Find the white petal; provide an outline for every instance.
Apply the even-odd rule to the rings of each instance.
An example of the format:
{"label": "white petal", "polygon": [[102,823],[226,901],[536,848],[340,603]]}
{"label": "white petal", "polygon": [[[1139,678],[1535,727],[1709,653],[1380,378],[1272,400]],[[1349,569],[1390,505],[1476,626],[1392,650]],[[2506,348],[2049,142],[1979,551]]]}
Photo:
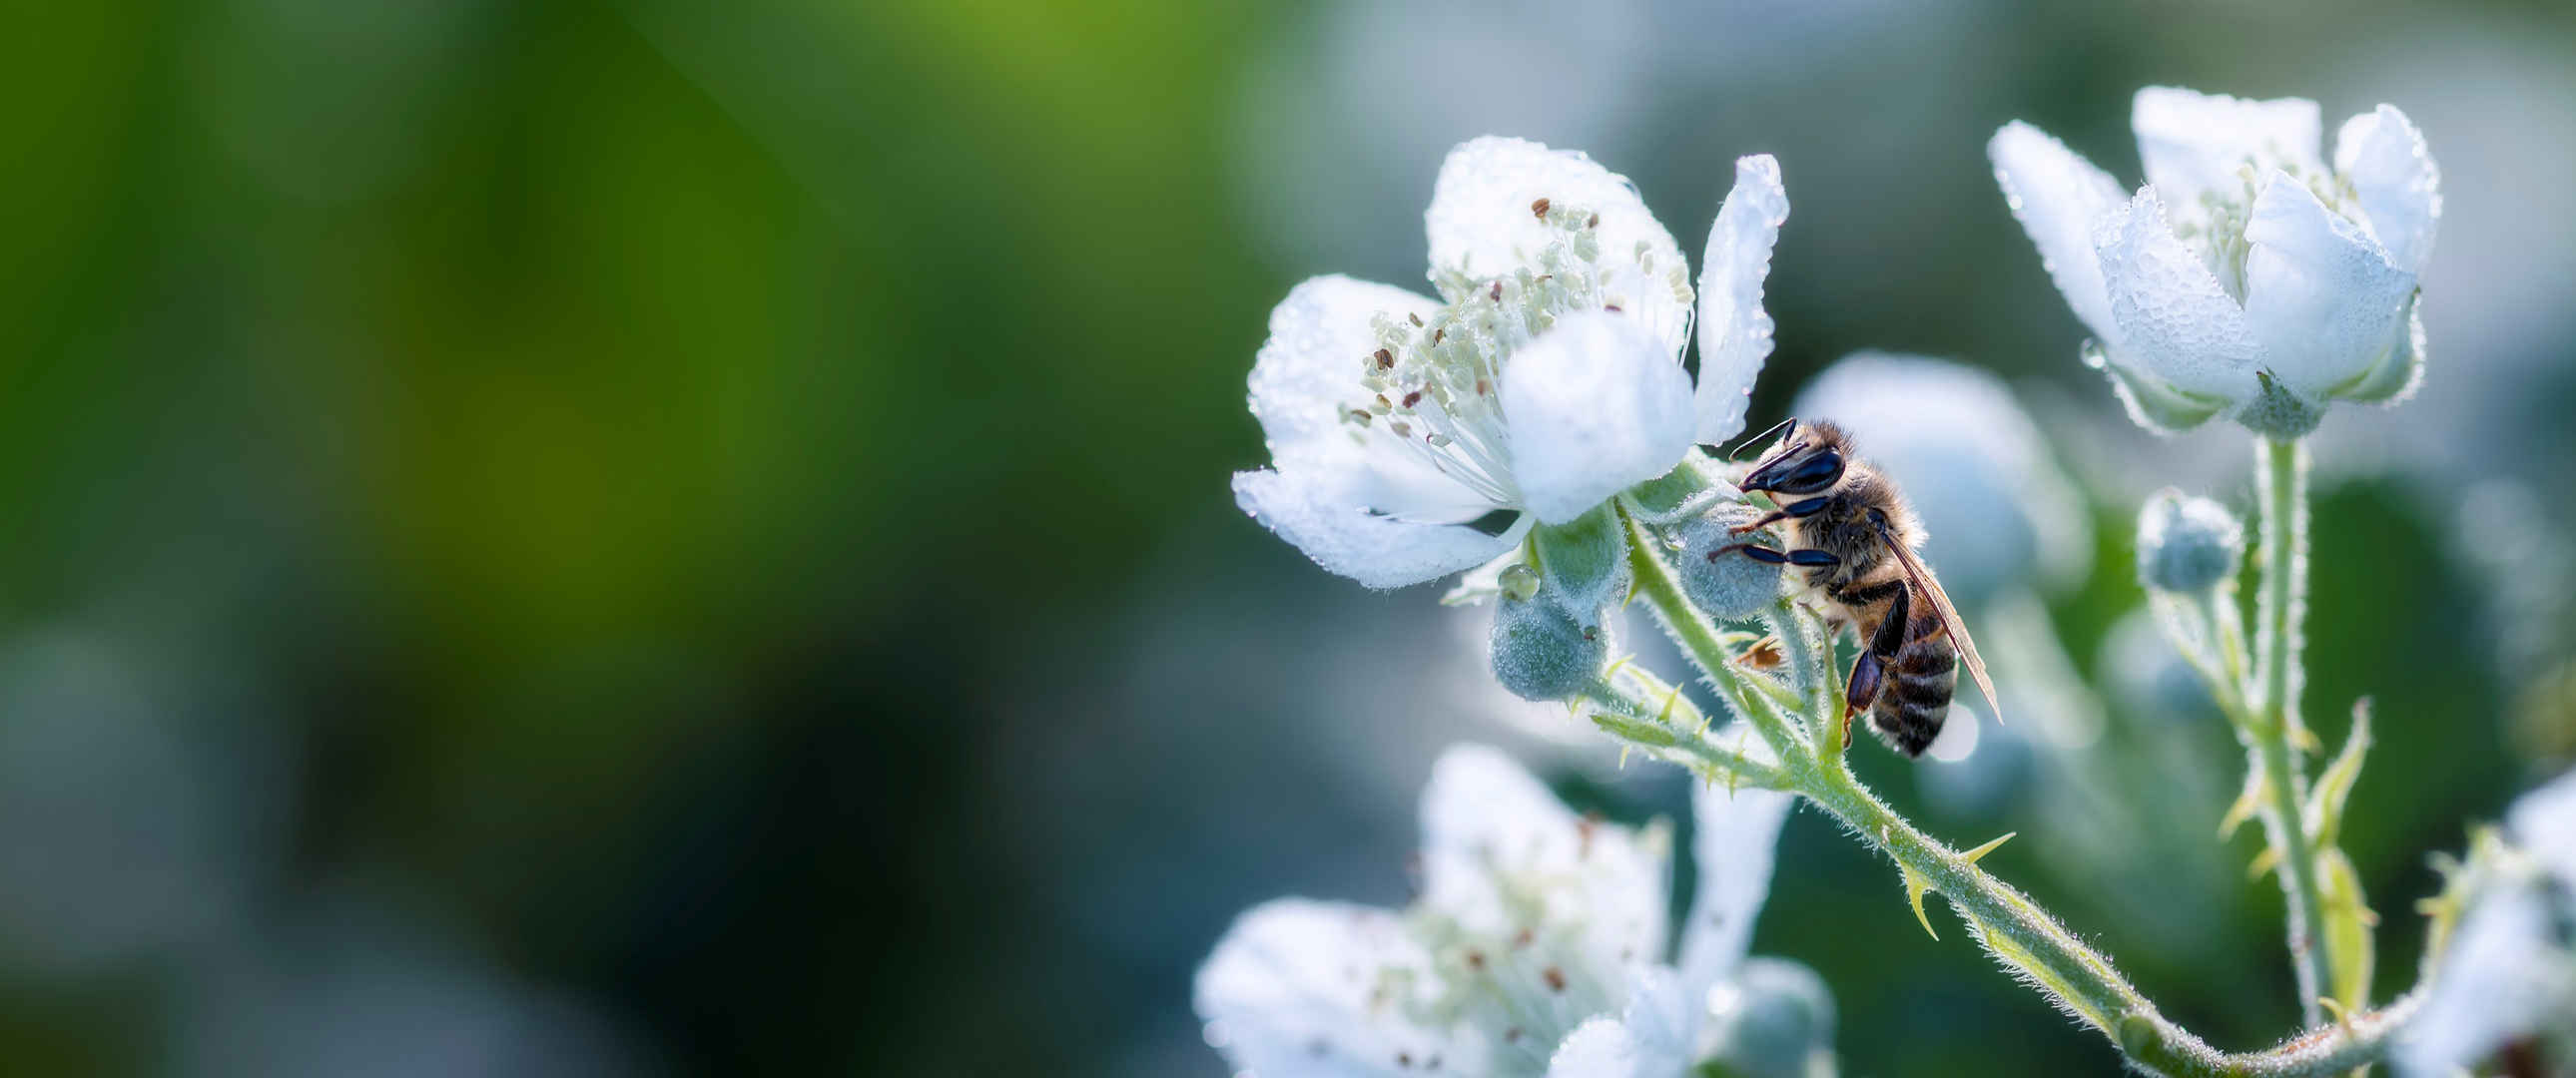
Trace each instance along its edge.
{"label": "white petal", "polygon": [[2356,193],[2371,230],[2398,267],[2420,274],[2431,249],[2442,207],[2439,170],[2421,134],[2395,105],[2382,104],[2373,112],[2355,116],[2338,131],[2334,166]]}
{"label": "white petal", "polygon": [[2124,206],[2123,191],[2112,177],[2034,126],[2017,121],[2002,127],[1989,142],[1988,152],[2007,203],[2040,252],[2044,266],[2078,317],[2106,346],[2117,346],[2119,338],[2092,238],[2095,223]]}
{"label": "white petal", "polygon": [[2138,91],[2133,103],[2133,124],[2147,180],[2159,189],[2178,221],[2202,221],[2201,196],[2209,193],[2239,203],[2246,193],[2246,168],[2250,165],[2255,176],[2279,166],[2309,177],[2322,174],[2320,113],[2316,102],[2304,99],[2249,100],[2170,87],[2150,87]]}
{"label": "white petal", "polygon": [[1684,986],[1698,998],[1704,998],[1709,987],[1739,965],[1746,954],[1755,921],[1766,898],[1774,870],[1778,835],[1795,800],[1789,793],[1743,788],[1730,792],[1724,784],[1702,782],[1694,790],[1693,862],[1697,873],[1697,887],[1688,919],[1683,925],[1679,966]]}
{"label": "white petal", "polygon": [[2517,799],[2508,810],[2507,824],[2515,844],[2529,852],[2566,887],[2576,891],[2576,771],[2572,771]]}
{"label": "white petal", "polygon": [[1282,469],[1237,472],[1232,483],[1239,507],[1328,570],[1374,588],[1394,588],[1436,579],[1489,561],[1519,541],[1529,525],[1527,517],[1501,535],[1488,535],[1466,525],[1417,523],[1386,516],[1372,509],[1372,475],[1364,465],[1317,462],[1284,464]]}
{"label": "white petal", "polygon": [[[1624,1078],[1643,1074],[1644,1051],[1621,1020],[1605,1017],[1587,1020],[1564,1040],[1551,1060],[1547,1072],[1548,1078]],[[1674,1078],[1668,1072],[1655,1078]]]}
{"label": "white petal", "polygon": [[1583,1023],[1561,1043],[1548,1068],[1549,1078],[1685,1078],[1692,1065],[1697,1036],[1707,1010],[1705,989],[1693,994],[1664,966],[1642,966],[1630,984],[1629,1002],[1620,1019],[1596,1018]]}
{"label": "white petal", "polygon": [[1360,384],[1365,358],[1379,347],[1370,323],[1376,314],[1429,316],[1441,304],[1400,288],[1337,276],[1321,276],[1302,281],[1272,311],[1268,338],[1259,351],[1249,382],[1251,411],[1260,423],[1275,462],[1321,459],[1347,460],[1358,454],[1361,441],[1341,417],[1351,406],[1365,404],[1370,397]]}
{"label": "white petal", "polygon": [[2185,391],[2232,401],[2248,398],[2258,389],[2255,374],[2262,355],[2239,306],[2223,290],[2197,255],[2184,245],[2168,222],[2156,187],[2142,187],[2130,203],[2103,222],[2094,237],[2113,317],[2123,338],[2122,358],[2132,360],[2146,373]]}
{"label": "white petal", "polygon": [[1558,206],[1580,207],[1599,215],[1598,235],[1604,295],[1656,335],[1666,346],[1666,356],[1677,359],[1687,340],[1689,317],[1687,266],[1675,240],[1650,213],[1632,183],[1576,151],[1553,150],[1533,141],[1487,136],[1457,146],[1444,161],[1426,217],[1431,263],[1476,277],[1497,276],[1517,268],[1563,234],[1542,223],[1531,207],[1541,197]]}
{"label": "white petal", "polygon": [[1695,394],[1697,444],[1721,445],[1742,431],[1750,392],[1773,345],[1774,323],[1761,304],[1773,249],[1790,209],[1777,162],[1768,154],[1738,158],[1734,185],[1721,205],[1709,235],[1700,283],[1698,329],[1701,359]]}
{"label": "white petal", "polygon": [[2245,232],[2252,248],[2247,258],[2245,319],[2264,349],[2266,366],[2289,387],[2315,400],[2380,368],[2400,341],[2408,300],[2415,288],[2415,276],[2390,263],[2378,244],[2357,224],[2329,210],[2299,181],[2277,170],[2268,175]]}
{"label": "white petal", "polygon": [[2423,1008],[2401,1036],[2393,1054],[2394,1071],[2409,1078],[2447,1078],[2490,1057],[2505,1044],[2563,1022],[2568,1008],[2576,1006],[2576,957],[2556,940],[2555,914],[2546,890],[2511,883],[2481,895],[2462,917],[2442,955]]}
{"label": "white petal", "polygon": [[1384,977],[1385,971],[1428,971],[1429,958],[1404,931],[1398,914],[1370,907],[1291,898],[1268,902],[1244,914],[1226,933],[1195,977],[1194,1005],[1201,1018],[1210,1023],[1210,1038],[1233,1067],[1267,1076],[1379,1076],[1420,1073],[1421,1063],[1439,1056],[1447,1066],[1473,1065],[1448,1033],[1425,1028],[1407,1018],[1411,998],[1378,998],[1382,989],[1404,990],[1404,979]]}
{"label": "white petal", "polygon": [[[1509,756],[1489,747],[1469,745],[1452,748],[1439,759],[1423,796],[1424,905],[1475,931],[1505,933],[1524,927],[1520,908],[1506,897],[1505,879],[1542,883],[1549,919],[1583,924],[1587,972],[1608,977],[1628,963],[1660,956],[1665,942],[1669,893],[1668,858],[1659,829],[1642,831],[1579,819]],[[1526,899],[1528,886],[1512,889]]]}
{"label": "white petal", "polygon": [[1564,319],[1512,355],[1499,396],[1511,439],[1512,469],[1526,506],[1547,524],[1574,520],[1620,489],[1665,475],[1692,448],[1695,425],[1689,376],[1653,336],[1623,314],[1581,311]]}

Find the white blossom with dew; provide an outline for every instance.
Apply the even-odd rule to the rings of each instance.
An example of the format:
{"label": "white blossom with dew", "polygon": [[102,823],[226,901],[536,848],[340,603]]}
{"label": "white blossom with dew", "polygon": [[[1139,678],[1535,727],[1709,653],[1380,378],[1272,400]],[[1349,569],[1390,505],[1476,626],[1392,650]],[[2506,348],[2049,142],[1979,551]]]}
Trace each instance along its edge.
{"label": "white blossom with dew", "polygon": [[1743,400],[1769,346],[1769,322],[1759,311],[1760,280],[1787,201],[1769,157],[1743,158],[1714,235],[1703,287],[1727,299],[1718,338],[1703,332],[1703,349],[1722,357],[1694,384],[1682,364],[1696,298],[1681,250],[1627,181],[1582,154],[1491,136],[1460,145],[1444,163],[1427,217],[1434,298],[1332,275],[1302,282],[1276,310],[1250,379],[1250,406],[1267,437],[1273,468],[1237,473],[1233,484],[1240,507],[1331,571],[1382,589],[1420,583],[1489,562],[1513,549],[1534,524],[1569,524],[1627,486],[1665,475],[1698,443],[1740,431]]}
{"label": "white blossom with dew", "polygon": [[1194,999],[1212,1042],[1238,1070],[1265,1078],[1451,1073],[1489,1075],[1630,1075],[1681,1078],[1713,1049],[1712,995],[1741,964],[1771,877],[1776,836],[1792,802],[1786,793],[1703,785],[1694,796],[1698,893],[1676,939],[1669,924],[1669,830],[1659,824],[1636,830],[1577,817],[1505,754],[1482,746],[1460,746],[1440,758],[1423,798],[1422,894],[1403,911],[1293,897],[1265,903],[1239,917],[1198,973]]}
{"label": "white blossom with dew", "polygon": [[2520,798],[2507,810],[2506,841],[2463,870],[2478,874],[2468,904],[2438,958],[2425,1007],[2393,1052],[2393,1069],[2406,1078],[2458,1075],[2515,1043],[2542,1039],[2559,1067],[2576,1066],[2576,772],[2570,772]]}
{"label": "white blossom with dew", "polygon": [[2339,129],[2331,168],[2321,153],[2319,106],[2305,99],[2247,100],[2154,86],[2136,94],[2132,120],[2148,182],[2129,197],[2110,176],[2033,126],[2017,121],[2000,129],[1987,147],[2004,194],[2075,313],[2095,335],[2085,360],[2108,373],[2135,420],[2156,430],[2184,430],[2223,413],[2268,436],[2293,437],[2312,429],[2330,400],[2394,403],[2421,377],[2425,335],[2416,313],[2417,279],[2432,247],[2442,205],[2438,168],[2420,132],[2391,104],[2354,117]]}

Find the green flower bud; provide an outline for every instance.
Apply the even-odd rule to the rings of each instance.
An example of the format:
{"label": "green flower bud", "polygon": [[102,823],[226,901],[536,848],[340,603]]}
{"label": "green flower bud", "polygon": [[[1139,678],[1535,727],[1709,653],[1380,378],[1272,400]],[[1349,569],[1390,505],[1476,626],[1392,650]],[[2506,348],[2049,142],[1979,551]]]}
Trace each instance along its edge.
{"label": "green flower bud", "polygon": [[1611,633],[1598,608],[1580,616],[1556,590],[1546,588],[1528,601],[1505,596],[1500,599],[1491,636],[1491,664],[1496,677],[1507,690],[1525,699],[1542,702],[1564,700],[1582,692],[1595,681],[1609,654]]}
{"label": "green flower bud", "polygon": [[2254,433],[2278,440],[2290,440],[2303,437],[2315,430],[2323,418],[2324,408],[2302,398],[2265,372],[2257,371],[2260,389],[2254,397],[2239,404],[2235,416],[2239,423]]}
{"label": "green flower bud", "polygon": [[1712,618],[1737,619],[1756,615],[1778,597],[1781,587],[1782,567],[1727,548],[1747,543],[1779,550],[1781,544],[1768,530],[1736,536],[1730,530],[1759,518],[1760,511],[1741,501],[1727,501],[1696,517],[1677,530],[1680,549],[1672,554],[1685,593],[1692,603]]}
{"label": "green flower bud", "polygon": [[2136,542],[2139,578],[2148,588],[2186,594],[2208,590],[2236,572],[2245,554],[2243,526],[2224,507],[2208,499],[2186,496],[2170,487],[2152,494],[2141,511]]}
{"label": "green flower bud", "polygon": [[1812,1073],[1809,1062],[1818,1053],[1830,1053],[1836,1013],[1830,994],[1818,974],[1798,963],[1773,957],[1748,958],[1732,983],[1722,986],[1714,996],[1718,1035],[1716,1056],[1728,1073],[1754,1078],[1801,1078]]}

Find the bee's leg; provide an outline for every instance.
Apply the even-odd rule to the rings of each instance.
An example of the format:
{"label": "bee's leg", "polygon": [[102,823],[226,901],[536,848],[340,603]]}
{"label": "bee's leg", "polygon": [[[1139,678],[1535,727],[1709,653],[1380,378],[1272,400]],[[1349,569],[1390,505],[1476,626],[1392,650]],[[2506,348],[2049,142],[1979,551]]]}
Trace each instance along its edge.
{"label": "bee's leg", "polygon": [[1736,543],[1711,550],[1707,556],[1711,562],[1726,554],[1739,551],[1756,560],[1772,564],[1789,564],[1804,567],[1822,567],[1840,564],[1840,558],[1830,552],[1819,549],[1800,549],[1783,552],[1751,543]]}
{"label": "bee's leg", "polygon": [[1885,616],[1854,663],[1846,692],[1846,710],[1843,717],[1843,741],[1848,746],[1850,724],[1855,715],[1873,703],[1881,687],[1885,670],[1893,663],[1905,644],[1910,618],[1910,588],[1899,587],[1893,597]]}
{"label": "bee's leg", "polygon": [[1706,556],[1709,561],[1714,562],[1724,555],[1733,552],[1741,552],[1757,561],[1773,564],[1787,564],[1790,560],[1788,555],[1775,549],[1747,543],[1738,543],[1719,547],[1711,550]]}
{"label": "bee's leg", "polygon": [[1825,509],[1832,501],[1831,495],[1815,497],[1791,503],[1750,523],[1732,528],[1732,534],[1741,534],[1762,528],[1780,520],[1794,517],[1801,518],[1813,515]]}

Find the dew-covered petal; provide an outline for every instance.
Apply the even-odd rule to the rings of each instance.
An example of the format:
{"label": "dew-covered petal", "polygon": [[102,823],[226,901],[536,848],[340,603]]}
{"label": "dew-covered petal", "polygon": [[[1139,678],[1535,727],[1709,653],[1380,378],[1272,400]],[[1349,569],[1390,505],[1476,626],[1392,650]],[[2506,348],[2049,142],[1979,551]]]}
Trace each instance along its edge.
{"label": "dew-covered petal", "polygon": [[1341,903],[1292,898],[1268,902],[1245,913],[1226,933],[1195,977],[1194,1004],[1200,1017],[1211,1024],[1210,1039],[1233,1067],[1261,1075],[1366,1078],[1423,1073],[1425,1062],[1439,1058],[1444,1068],[1471,1074],[1482,1058],[1477,1045],[1411,1021],[1409,1003],[1428,977],[1404,978],[1430,969],[1429,959],[1392,911]]}
{"label": "dew-covered petal", "polygon": [[[1585,1022],[1563,1041],[1550,1061],[1547,1072],[1548,1078],[1639,1078],[1652,1073],[1644,1069],[1645,1052],[1622,1020],[1608,1017],[1596,1017]],[[1654,1078],[1671,1078],[1670,1071]]]}
{"label": "dew-covered petal", "polygon": [[2380,104],[2374,112],[2357,115],[2341,127],[2336,139],[2335,168],[2355,191],[2371,232],[2389,252],[2390,260],[2400,268],[2420,274],[2433,245],[2442,205],[2439,169],[2420,131],[2393,105]]}
{"label": "dew-covered petal", "polygon": [[1232,483],[1239,507],[1325,568],[1373,588],[1393,588],[1429,581],[1490,561],[1517,543],[1530,524],[1526,515],[1502,534],[1492,535],[1470,525],[1421,523],[1386,515],[1372,506],[1379,492],[1366,465],[1346,462],[1285,463],[1280,469],[1237,472]]}
{"label": "dew-covered petal", "polygon": [[1688,918],[1683,925],[1679,961],[1681,984],[1696,998],[1705,998],[1708,987],[1734,970],[1745,958],[1755,920],[1765,902],[1775,866],[1777,838],[1795,800],[1789,793],[1749,788],[1730,789],[1723,783],[1701,782],[1693,792],[1695,830],[1692,846],[1697,885]]}
{"label": "dew-covered petal", "polygon": [[1773,345],[1774,322],[1761,305],[1775,242],[1790,210],[1777,161],[1768,154],[1738,158],[1734,185],[1723,202],[1709,234],[1700,283],[1698,329],[1701,357],[1695,394],[1697,443],[1721,445],[1742,431],[1750,392]]}
{"label": "dew-covered petal", "polygon": [[1259,351],[1249,381],[1249,407],[1261,426],[1274,461],[1347,460],[1359,454],[1365,428],[1355,428],[1342,418],[1347,411],[1370,400],[1360,382],[1367,359],[1379,346],[1371,322],[1381,312],[1400,320],[1409,315],[1428,317],[1441,305],[1404,289],[1336,275],[1310,278],[1296,286],[1271,314],[1268,338]]}
{"label": "dew-covered petal", "polygon": [[2268,174],[2245,232],[2252,247],[2246,261],[2245,319],[2263,348],[2266,367],[2288,387],[2312,399],[2321,399],[2377,370],[2400,343],[2415,276],[2391,264],[2362,226],[2327,209],[2304,184],[2282,172]]}
{"label": "dew-covered petal", "polygon": [[1665,357],[1678,360],[1689,331],[1688,268],[1675,240],[1651,215],[1633,184],[1577,151],[1557,150],[1523,139],[1487,136],[1457,146],[1444,161],[1426,217],[1431,264],[1479,279],[1506,274],[1528,262],[1564,234],[1543,223],[1533,207],[1542,197],[1555,207],[1578,207],[1598,215],[1599,267],[1604,298],[1642,324],[1665,345]]}
{"label": "dew-covered petal", "polygon": [[2104,372],[2133,422],[2154,433],[2171,434],[2197,427],[2227,409],[2227,400],[2185,392],[2142,370],[2135,362],[2117,356],[2098,342],[2088,342],[2081,355],[2086,365]]}
{"label": "dew-covered petal", "polygon": [[2334,396],[2338,399],[2360,403],[2391,405],[2404,401],[2419,387],[2424,376],[2427,339],[2420,310],[2420,291],[2417,298],[2409,300],[2404,329],[2388,358],[2361,379],[2337,390]]}
{"label": "dew-covered petal", "polygon": [[1526,901],[1535,894],[1546,904],[1537,916],[1553,925],[1580,925],[1587,971],[1599,976],[1660,955],[1667,935],[1668,854],[1661,828],[1638,830],[1578,818],[1529,773],[1497,749],[1466,744],[1444,752],[1423,795],[1423,905],[1474,931],[1507,935],[1530,925]]}
{"label": "dew-covered petal", "polygon": [[2104,220],[2093,236],[2113,316],[2120,329],[2121,355],[2144,372],[2186,393],[2232,401],[2253,396],[2261,353],[2239,305],[2225,293],[2198,256],[2179,239],[2168,222],[2157,188],[2143,187],[2126,206]]}
{"label": "dew-covered petal", "polygon": [[2273,168],[2286,168],[2302,176],[2322,175],[2320,110],[2314,101],[2296,98],[2252,100],[2169,87],[2147,87],[2134,97],[2132,122],[2147,180],[2159,189],[2177,221],[2202,222],[2201,197],[2212,194],[2226,200],[2241,200],[2245,192],[2247,166],[2258,176]]}
{"label": "dew-covered petal", "polygon": [[1560,1044],[1547,1069],[1548,1078],[1684,1078],[1696,1061],[1693,1056],[1706,1008],[1705,989],[1693,993],[1668,967],[1640,966],[1630,984],[1628,1002],[1619,1018],[1600,1017],[1584,1022]]}
{"label": "dew-covered petal", "polygon": [[1692,448],[1695,425],[1689,376],[1641,326],[1621,314],[1583,311],[1566,318],[1514,354],[1499,395],[1512,442],[1513,472],[1525,505],[1545,524],[1571,521],[1621,489],[1665,475]]}
{"label": "dew-covered petal", "polygon": [[2008,205],[2038,248],[2045,268],[2080,320],[2101,340],[2115,343],[2119,338],[2092,238],[2095,223],[2125,205],[2123,191],[2112,177],[2037,128],[2018,120],[1999,129],[1987,148]]}

